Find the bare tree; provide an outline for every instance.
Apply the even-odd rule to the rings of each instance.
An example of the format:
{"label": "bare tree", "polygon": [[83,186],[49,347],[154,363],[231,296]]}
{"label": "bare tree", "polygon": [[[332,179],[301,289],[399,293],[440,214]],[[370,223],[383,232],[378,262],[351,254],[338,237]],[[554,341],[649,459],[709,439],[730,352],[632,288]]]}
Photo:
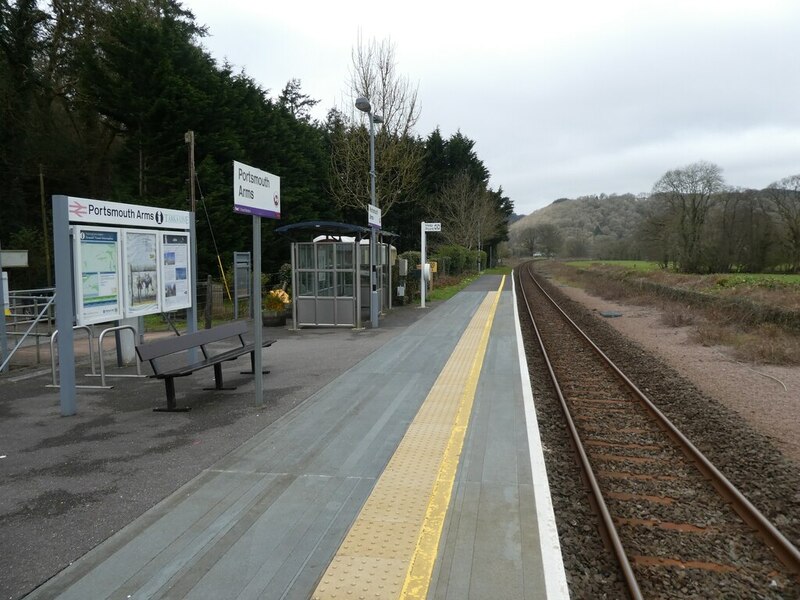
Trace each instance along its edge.
{"label": "bare tree", "polygon": [[530,225],[520,231],[518,240],[520,244],[524,249],[528,256],[533,256],[537,249],[538,232],[535,225]]}
{"label": "bare tree", "polygon": [[389,40],[364,42],[359,35],[357,46],[352,50],[349,108],[340,111],[341,115],[351,114],[340,127],[331,131],[332,151],[332,191],[337,204],[342,207],[365,208],[370,202],[369,157],[369,119],[366,114],[354,109],[355,99],[362,96],[370,101],[373,115],[381,116],[382,122],[376,125],[375,149],[377,202],[384,214],[388,213],[394,203],[409,199],[413,194],[419,179],[423,147],[414,139],[413,130],[419,116],[417,90],[407,79],[397,73],[394,45]]}
{"label": "bare tree", "polygon": [[667,202],[675,219],[674,223],[678,241],[678,262],[681,270],[687,272],[698,272],[702,265],[702,243],[706,219],[714,200],[714,194],[723,190],[725,186],[721,168],[713,163],[701,161],[682,168],[668,171],[654,184],[653,193],[658,194]]}
{"label": "bare tree", "polygon": [[676,247],[672,215],[666,202],[660,197],[652,196],[640,207],[641,220],[635,231],[635,239],[647,258],[657,261],[664,269],[669,268],[671,262],[675,261]]}
{"label": "bare tree", "polygon": [[558,227],[551,223],[541,223],[535,226],[536,230],[537,247],[546,257],[553,257],[559,252],[563,244],[563,236]]}
{"label": "bare tree", "polygon": [[787,177],[777,182],[772,183],[765,191],[766,196],[770,202],[784,229],[784,237],[783,242],[789,252],[793,271],[800,271],[800,174]]}
{"label": "bare tree", "polygon": [[352,63],[350,85],[353,103],[357,97],[364,96],[370,100],[374,112],[383,118],[383,129],[389,134],[400,138],[411,135],[419,117],[419,110],[417,88],[412,86],[407,78],[398,74],[396,69],[395,46],[390,40],[377,41],[373,39],[366,44],[359,34],[356,48],[351,53]]}
{"label": "bare tree", "polygon": [[500,214],[484,184],[475,182],[467,173],[460,173],[452,178],[439,193],[432,220],[442,222],[442,239],[449,244],[458,244],[470,250],[475,249],[480,250],[485,240],[489,240],[496,236],[504,223],[503,215]]}

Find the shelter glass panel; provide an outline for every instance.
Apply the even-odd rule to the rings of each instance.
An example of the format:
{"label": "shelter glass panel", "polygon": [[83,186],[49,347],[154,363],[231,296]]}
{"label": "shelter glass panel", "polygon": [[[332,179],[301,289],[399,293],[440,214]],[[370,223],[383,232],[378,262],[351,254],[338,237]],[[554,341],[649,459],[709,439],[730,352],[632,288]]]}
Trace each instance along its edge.
{"label": "shelter glass panel", "polygon": [[314,269],[314,246],[311,244],[298,244],[298,269]]}
{"label": "shelter glass panel", "polygon": [[317,244],[317,269],[321,270],[326,269],[334,269],[334,248],[333,244],[327,243]]}
{"label": "shelter glass panel", "polygon": [[352,272],[337,272],[337,297],[354,297],[354,292],[353,281],[354,277]]}
{"label": "shelter glass panel", "polygon": [[312,271],[298,272],[299,280],[299,296],[309,296],[313,297],[315,295],[314,282],[314,272]]}
{"label": "shelter glass panel", "polygon": [[317,290],[317,296],[322,297],[333,297],[335,294],[333,271],[319,271],[317,274],[318,289]]}
{"label": "shelter glass panel", "polygon": [[341,244],[337,244],[336,249],[337,254],[336,259],[337,269],[353,269],[353,246]]}

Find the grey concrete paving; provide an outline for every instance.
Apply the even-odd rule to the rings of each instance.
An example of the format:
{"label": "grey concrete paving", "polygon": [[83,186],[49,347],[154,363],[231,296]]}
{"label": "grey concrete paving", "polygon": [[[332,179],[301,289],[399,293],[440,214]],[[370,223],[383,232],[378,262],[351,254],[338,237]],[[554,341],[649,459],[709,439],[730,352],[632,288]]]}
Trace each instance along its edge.
{"label": "grey concrete paving", "polygon": [[[248,364],[248,357],[224,365],[225,383],[240,386],[236,391],[202,391],[214,380],[211,368],[176,381],[178,403],[193,406],[191,413],[152,413],[152,407],[165,405],[164,383],[157,380],[114,379],[112,390],[77,390],[77,416],[60,417],[58,391],[44,387],[50,382],[49,369],[18,371],[0,377],[0,457],[0,512],[0,598],[17,599],[60,571],[221,458],[312,395],[316,391],[405,330],[408,325],[438,309],[436,304],[424,311],[410,306],[396,308],[382,321],[379,330],[307,329],[295,332],[280,328],[264,328],[264,336],[280,340],[264,352],[264,366],[273,372],[264,377],[265,406],[255,407],[253,377],[239,374]],[[89,363],[78,365],[78,382],[97,384],[98,379],[84,377]],[[85,341],[79,340],[75,346],[80,352]]]}
{"label": "grey concrete paving", "polygon": [[546,598],[546,592],[539,540],[539,532],[534,495],[513,317],[512,295],[506,292],[501,297],[476,393],[475,402],[440,547],[439,556],[432,580],[429,598],[452,600],[498,598]]}
{"label": "grey concrete paving", "polygon": [[[163,403],[163,383],[142,381],[142,395],[120,389],[94,400],[79,398],[80,417],[61,419],[53,416],[53,397],[33,415],[21,409],[18,400],[0,402],[10,407],[9,421],[25,422],[12,444],[15,458],[30,452],[40,457],[39,475],[26,473],[18,457],[9,491],[18,495],[23,508],[2,513],[3,555],[13,551],[31,525],[41,528],[26,551],[39,550],[27,563],[43,562],[38,573],[64,565],[47,557],[47,527],[55,526],[70,561],[87,546],[96,547],[31,594],[28,598],[308,598],[314,587],[413,418],[486,291],[497,289],[500,277],[483,277],[472,287],[429,312],[407,307],[398,312],[394,326],[387,317],[381,330],[363,332],[311,330],[297,334],[281,331],[279,342],[266,352],[265,394],[275,398],[274,406],[255,408],[252,403],[253,382],[226,365],[226,381],[242,385],[236,392],[200,392],[200,381],[177,380],[178,401],[196,408],[183,416],[148,413],[150,405]],[[430,595],[437,598],[544,598],[530,464],[521,398],[511,293],[502,296],[481,377]],[[48,484],[68,506],[51,513],[34,490]],[[0,581],[26,585],[15,569],[26,567],[24,559],[0,566]],[[122,504],[128,524],[100,545],[95,544],[123,519],[113,513]],[[130,514],[156,499],[184,484],[134,521]],[[67,457],[61,472],[45,462],[59,463],[58,452]],[[137,487],[145,489],[139,502],[130,499]],[[27,398],[32,405],[42,404],[41,394]],[[37,500],[26,506],[26,493]],[[30,436],[39,427],[48,433]]]}

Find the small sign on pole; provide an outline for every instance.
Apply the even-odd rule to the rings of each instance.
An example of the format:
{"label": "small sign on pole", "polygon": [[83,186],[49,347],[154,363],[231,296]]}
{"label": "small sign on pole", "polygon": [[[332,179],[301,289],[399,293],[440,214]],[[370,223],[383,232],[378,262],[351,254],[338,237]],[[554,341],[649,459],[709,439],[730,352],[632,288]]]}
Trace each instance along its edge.
{"label": "small sign on pole", "polygon": [[373,227],[380,228],[381,226],[381,212],[379,207],[370,204],[368,207],[368,224]]}
{"label": "small sign on pole", "polygon": [[430,276],[430,269],[426,262],[426,233],[431,232],[441,232],[441,223],[431,223],[421,222],[421,267],[420,282],[421,308],[425,308],[426,282],[426,266],[427,268],[427,275]]}

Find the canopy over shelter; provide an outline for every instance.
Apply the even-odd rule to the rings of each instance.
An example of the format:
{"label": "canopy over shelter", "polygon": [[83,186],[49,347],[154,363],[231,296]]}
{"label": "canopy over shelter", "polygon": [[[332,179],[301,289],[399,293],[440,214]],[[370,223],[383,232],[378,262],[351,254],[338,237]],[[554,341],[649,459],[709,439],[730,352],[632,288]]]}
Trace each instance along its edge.
{"label": "canopy over shelter", "polygon": [[[334,238],[342,236],[350,236],[360,239],[364,239],[370,236],[370,228],[353,224],[349,224],[330,221],[306,221],[282,226],[274,230],[276,233],[287,237],[293,241],[307,241],[315,236],[323,235]],[[378,230],[378,236],[385,238],[396,238],[400,235],[388,231]]]}
{"label": "canopy over shelter", "polygon": [[369,236],[370,232],[370,228],[357,225],[328,221],[306,221],[282,226],[273,230],[278,234],[283,235],[289,238],[293,241],[307,241],[312,237],[320,235],[324,235],[332,237],[347,236],[355,237],[361,239]]}

